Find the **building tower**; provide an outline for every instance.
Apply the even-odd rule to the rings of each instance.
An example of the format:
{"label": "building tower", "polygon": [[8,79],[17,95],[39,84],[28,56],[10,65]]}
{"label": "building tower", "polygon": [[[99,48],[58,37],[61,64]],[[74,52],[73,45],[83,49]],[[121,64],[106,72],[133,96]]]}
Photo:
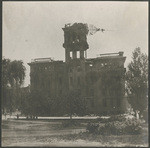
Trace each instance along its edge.
{"label": "building tower", "polygon": [[81,59],[84,59],[85,57],[85,53],[86,51],[89,47],[87,41],[87,39],[88,29],[86,24],[79,23],[75,23],[72,25],[68,24],[63,28],[62,28],[64,32],[64,42],[63,46],[65,49],[65,61],[68,62],[72,59],[76,59],[77,57],[77,52],[78,50],[80,54],[79,58]]}

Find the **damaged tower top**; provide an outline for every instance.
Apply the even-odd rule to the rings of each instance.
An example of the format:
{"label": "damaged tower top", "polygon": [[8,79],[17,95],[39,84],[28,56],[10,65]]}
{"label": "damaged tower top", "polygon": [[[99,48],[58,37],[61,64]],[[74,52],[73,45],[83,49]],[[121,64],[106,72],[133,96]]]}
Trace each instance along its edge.
{"label": "damaged tower top", "polygon": [[[86,56],[86,51],[89,47],[88,43],[87,42],[87,35],[92,35],[96,33],[98,31],[104,32],[105,30],[106,29],[101,29],[94,26],[95,25],[90,25],[82,23],[76,23],[72,24],[68,23],[70,24],[66,24],[64,28],[62,28],[64,32],[64,40],[63,47],[65,48],[65,52],[66,62],[70,61],[72,59],[76,59],[77,57],[77,51],[81,52],[80,53],[80,59],[84,59]],[[71,51],[73,56],[71,57],[70,55]]]}
{"label": "damaged tower top", "polygon": [[73,25],[69,24],[66,24],[64,28],[62,28],[64,32],[64,42],[63,47],[68,49],[68,50],[72,51],[76,50],[74,51],[87,50],[89,47],[87,41],[88,28],[87,24],[79,23],[74,23]]}
{"label": "damaged tower top", "polygon": [[[84,55],[85,51],[89,48],[89,46],[87,42],[87,36],[89,31],[88,28],[87,24],[79,23],[74,23],[73,25],[69,24],[66,24],[64,28],[62,28],[64,32],[64,41],[63,46],[65,49],[65,56],[66,62],[70,61],[72,59],[76,59],[77,57],[77,51],[81,52],[80,53],[80,59],[84,59],[85,58]],[[71,59],[70,54],[72,52],[73,57]]]}

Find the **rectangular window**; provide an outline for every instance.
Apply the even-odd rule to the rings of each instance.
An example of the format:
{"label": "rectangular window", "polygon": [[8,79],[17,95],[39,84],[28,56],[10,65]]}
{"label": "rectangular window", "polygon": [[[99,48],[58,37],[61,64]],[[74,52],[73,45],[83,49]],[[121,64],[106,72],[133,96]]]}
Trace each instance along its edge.
{"label": "rectangular window", "polygon": [[77,91],[80,95],[81,94],[81,90],[79,89],[77,89]]}
{"label": "rectangular window", "polygon": [[62,80],[63,79],[59,78],[59,84],[62,85]]}
{"label": "rectangular window", "polygon": [[92,88],[90,92],[91,96],[94,96],[94,90]]}
{"label": "rectangular window", "polygon": [[109,89],[105,90],[107,91],[107,96],[111,96],[110,91]]}
{"label": "rectangular window", "polygon": [[70,85],[73,85],[73,79],[74,78],[70,77]]}
{"label": "rectangular window", "polygon": [[79,65],[77,68],[78,73],[79,72],[81,71],[81,67]]}
{"label": "rectangular window", "polygon": [[86,88],[86,94],[88,95],[89,94],[89,90],[87,86]]}
{"label": "rectangular window", "polygon": [[59,94],[62,94],[62,90],[61,91],[60,89]]}
{"label": "rectangular window", "polygon": [[94,100],[91,100],[91,107],[94,107]]}
{"label": "rectangular window", "polygon": [[87,58],[87,51],[84,51],[84,57]]}
{"label": "rectangular window", "polygon": [[73,56],[73,52],[70,52],[70,57],[72,60]]}
{"label": "rectangular window", "polygon": [[111,100],[111,106],[114,107],[114,102],[112,97]]}
{"label": "rectangular window", "polygon": [[92,76],[90,76],[91,82],[92,85],[94,82],[94,77]]}
{"label": "rectangular window", "polygon": [[47,82],[47,88],[49,88],[50,90],[51,86],[50,83],[51,85],[51,81],[49,79]]}
{"label": "rectangular window", "polygon": [[120,107],[121,103],[119,98],[117,98],[117,107]]}
{"label": "rectangular window", "polygon": [[80,77],[78,77],[78,87],[80,84]]}
{"label": "rectangular window", "polygon": [[69,71],[71,74],[73,70],[72,69],[71,67],[69,70]]}
{"label": "rectangular window", "polygon": [[80,51],[77,51],[77,58],[80,58]]}
{"label": "rectangular window", "polygon": [[103,106],[106,107],[107,106],[106,99],[107,98],[103,99]]}

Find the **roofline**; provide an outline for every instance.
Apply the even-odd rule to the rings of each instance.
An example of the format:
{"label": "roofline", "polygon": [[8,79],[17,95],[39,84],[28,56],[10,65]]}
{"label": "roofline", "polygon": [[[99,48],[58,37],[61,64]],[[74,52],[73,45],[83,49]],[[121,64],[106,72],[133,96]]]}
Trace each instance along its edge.
{"label": "roofline", "polygon": [[37,62],[33,62],[27,63],[28,65],[41,64],[56,63],[64,63],[64,61],[62,59],[61,61],[59,60],[57,61],[45,61]]}

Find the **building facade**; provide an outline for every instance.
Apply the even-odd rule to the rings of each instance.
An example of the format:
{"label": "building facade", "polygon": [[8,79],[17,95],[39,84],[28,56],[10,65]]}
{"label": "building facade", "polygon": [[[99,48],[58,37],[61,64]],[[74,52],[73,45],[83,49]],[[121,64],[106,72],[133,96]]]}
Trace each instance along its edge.
{"label": "building facade", "polygon": [[124,63],[127,58],[123,56],[123,52],[114,53],[102,54],[98,57],[89,59],[86,54],[87,50],[89,47],[87,41],[87,35],[88,31],[84,24],[80,23],[76,23],[71,26],[67,25],[63,28],[64,34],[64,41],[63,46],[65,49],[65,62],[61,61],[55,61],[50,58],[45,58],[35,59],[28,63],[30,66],[30,71],[31,91],[36,90],[41,90],[51,97],[55,97],[60,96],[67,92],[71,91],[76,90],[81,93],[79,94],[86,99],[88,103],[89,111],[92,115],[93,114],[121,113],[125,111],[125,102],[124,98],[125,88],[125,83],[124,76],[125,72]]}

